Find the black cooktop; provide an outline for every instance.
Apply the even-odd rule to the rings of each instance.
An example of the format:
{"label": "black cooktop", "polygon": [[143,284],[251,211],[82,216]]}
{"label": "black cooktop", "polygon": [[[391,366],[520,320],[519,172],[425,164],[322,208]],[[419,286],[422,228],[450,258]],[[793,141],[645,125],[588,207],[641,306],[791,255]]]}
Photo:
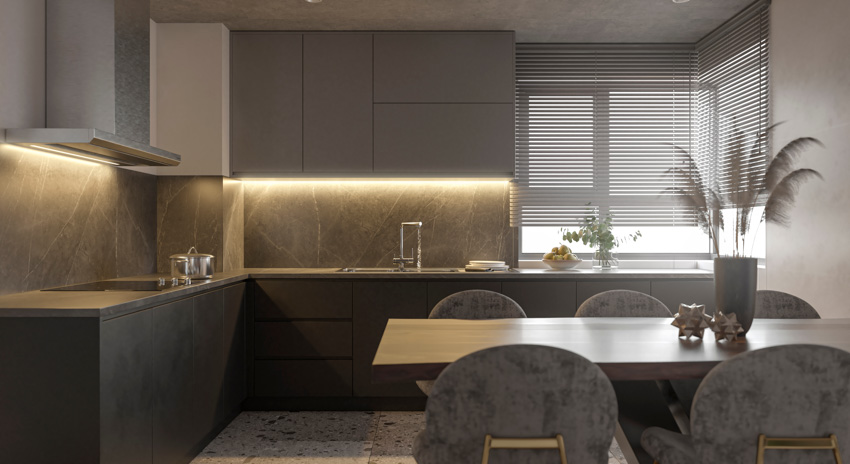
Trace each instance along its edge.
{"label": "black cooktop", "polygon": [[47,289],[42,291],[160,291],[172,288],[172,282],[168,279],[164,285],[160,285],[158,281],[99,281]]}

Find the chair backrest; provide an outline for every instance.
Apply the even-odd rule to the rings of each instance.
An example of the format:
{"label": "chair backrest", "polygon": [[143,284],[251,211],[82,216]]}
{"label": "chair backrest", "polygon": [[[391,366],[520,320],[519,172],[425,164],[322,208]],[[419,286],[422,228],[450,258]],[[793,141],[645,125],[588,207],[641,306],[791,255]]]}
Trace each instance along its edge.
{"label": "chair backrest", "polygon": [[672,317],[672,314],[665,304],[653,297],[644,293],[630,290],[611,290],[594,295],[581,304],[576,313],[575,317]]}
{"label": "chair backrest", "polygon": [[[558,348],[534,345],[506,345],[472,353],[451,364],[439,376],[426,406],[426,426],[414,442],[414,456],[418,464],[435,464],[481,462],[485,436],[490,433],[494,438],[551,438],[560,433],[564,437],[567,463],[608,463],[608,453],[617,421],[617,402],[611,383],[599,367],[579,355]],[[559,463],[557,450],[503,450],[491,451],[490,463]]]}
{"label": "chair backrest", "polygon": [[[772,438],[807,438],[837,436],[839,448],[850,449],[850,353],[829,347],[810,345],[788,345],[759,350],[738,355],[714,368],[705,378],[696,393],[691,414],[691,429],[698,462],[731,464],[756,462],[758,438],[760,433]],[[834,462],[831,451],[767,450],[765,462],[778,463],[819,463]]]}
{"label": "chair backrest", "polygon": [[793,295],[779,291],[767,290],[761,290],[756,292],[756,299],[755,318],[782,319],[820,319],[820,315],[809,303],[802,299]]}
{"label": "chair backrest", "polygon": [[429,319],[468,319],[473,320],[511,318],[525,318],[526,314],[517,302],[506,296],[496,292],[485,290],[466,290],[449,295],[436,304],[429,315]]}

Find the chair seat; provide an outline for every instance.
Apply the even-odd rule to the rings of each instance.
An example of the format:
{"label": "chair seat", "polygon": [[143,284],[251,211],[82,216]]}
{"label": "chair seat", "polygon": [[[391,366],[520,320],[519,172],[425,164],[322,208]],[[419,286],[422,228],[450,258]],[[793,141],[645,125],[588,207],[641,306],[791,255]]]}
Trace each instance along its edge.
{"label": "chair seat", "polygon": [[644,431],[641,437],[641,445],[655,460],[661,464],[693,464],[698,462],[691,437],[657,427],[651,427]]}

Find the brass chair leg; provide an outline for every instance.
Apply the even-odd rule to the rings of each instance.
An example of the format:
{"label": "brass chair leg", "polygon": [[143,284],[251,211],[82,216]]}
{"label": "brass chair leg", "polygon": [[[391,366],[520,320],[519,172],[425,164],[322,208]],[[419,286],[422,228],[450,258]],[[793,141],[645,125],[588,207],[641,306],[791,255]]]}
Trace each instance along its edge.
{"label": "brass chair leg", "polygon": [[562,435],[558,434],[553,438],[493,438],[489,433],[485,437],[485,441],[482,459],[482,464],[488,464],[490,451],[492,449],[558,449],[561,464],[567,464],[564,441]]}
{"label": "brass chair leg", "polygon": [[836,436],[833,434],[826,438],[770,438],[760,433],[758,443],[757,459],[756,464],[764,464],[764,451],[768,449],[797,450],[810,450],[817,449],[832,450],[836,464],[842,464],[840,453]]}

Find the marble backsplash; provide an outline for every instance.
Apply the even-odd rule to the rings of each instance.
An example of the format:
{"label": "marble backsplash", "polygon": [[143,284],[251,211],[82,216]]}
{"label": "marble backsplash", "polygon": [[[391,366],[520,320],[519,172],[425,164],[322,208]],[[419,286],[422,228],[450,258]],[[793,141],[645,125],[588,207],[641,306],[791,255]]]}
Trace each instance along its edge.
{"label": "marble backsplash", "polygon": [[[251,267],[389,267],[399,251],[399,227],[401,222],[422,221],[423,267],[462,267],[470,260],[479,259],[502,260],[515,264],[517,257],[515,230],[509,226],[509,183],[501,182],[244,182],[244,266]],[[415,233],[411,230],[405,238],[406,256],[415,245]]]}
{"label": "marble backsplash", "polygon": [[0,294],[15,293],[76,283],[150,273],[155,272],[156,228],[156,178],[152,175],[67,159],[8,144],[0,144]]}

